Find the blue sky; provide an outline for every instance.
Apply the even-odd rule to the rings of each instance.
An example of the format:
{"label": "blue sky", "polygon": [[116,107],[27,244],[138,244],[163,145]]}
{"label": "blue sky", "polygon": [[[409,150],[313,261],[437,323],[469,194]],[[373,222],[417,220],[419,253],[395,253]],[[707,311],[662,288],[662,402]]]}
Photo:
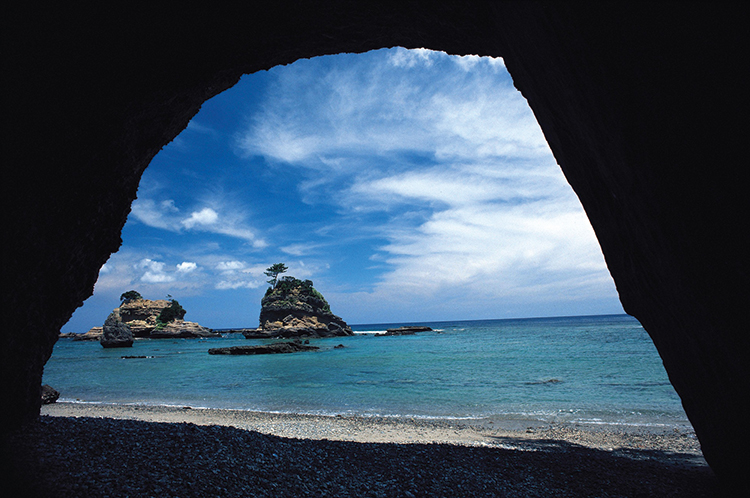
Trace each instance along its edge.
{"label": "blue sky", "polygon": [[123,246],[102,268],[93,295],[62,330],[82,332],[102,323],[125,291],[135,289],[151,300],[173,295],[188,311],[186,319],[214,328],[257,326],[260,300],[267,286],[263,271],[273,263],[284,262],[294,277],[313,280],[335,312],[351,324],[618,313],[623,312],[592,229],[575,195],[563,177],[524,98],[515,89],[501,59],[449,56],[440,52],[394,48],[357,55],[347,54],[315,58],[245,76],[235,87],[206,102],[185,131],[161,151],[146,170],[123,233]]}

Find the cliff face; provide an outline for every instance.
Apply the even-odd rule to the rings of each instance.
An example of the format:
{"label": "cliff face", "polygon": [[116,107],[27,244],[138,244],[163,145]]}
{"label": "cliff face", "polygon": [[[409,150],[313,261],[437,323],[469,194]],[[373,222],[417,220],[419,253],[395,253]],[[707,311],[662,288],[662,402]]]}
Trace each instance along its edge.
{"label": "cliff face", "polygon": [[[151,333],[157,328],[157,319],[163,310],[170,306],[170,301],[166,300],[157,300],[135,299],[127,301],[120,306],[119,310],[122,321],[130,327],[134,337],[150,337]],[[177,319],[182,320],[185,314],[184,309],[178,314]]]}
{"label": "cliff face", "polygon": [[331,312],[329,304],[321,294],[313,288],[312,282],[308,280],[302,281],[291,278],[284,278],[274,289],[270,289],[261,302],[260,325],[257,334],[245,333],[246,337],[270,336],[279,337],[297,337],[301,336],[318,337],[345,336],[353,335],[351,328],[342,319]]}

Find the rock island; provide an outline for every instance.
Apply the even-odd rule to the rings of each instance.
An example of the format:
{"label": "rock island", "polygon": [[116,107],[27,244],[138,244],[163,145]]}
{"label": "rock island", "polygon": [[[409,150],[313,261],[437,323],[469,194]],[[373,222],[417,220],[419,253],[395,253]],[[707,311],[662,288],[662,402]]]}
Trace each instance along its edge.
{"label": "rock island", "polygon": [[247,338],[275,338],[352,336],[353,332],[344,320],[333,314],[327,301],[313,286],[313,282],[309,280],[299,280],[293,277],[283,277],[277,282],[273,280],[274,285],[268,289],[261,301],[260,324],[258,329],[243,330],[243,335]]}
{"label": "rock island", "polygon": [[[134,291],[130,291],[121,295],[122,303],[107,318],[102,328],[100,343],[105,348],[132,346],[134,338],[181,338],[212,337],[218,335],[210,329],[193,322],[188,322],[183,319],[187,311],[174,299],[162,300],[147,300]],[[93,334],[94,328],[86,334]]]}

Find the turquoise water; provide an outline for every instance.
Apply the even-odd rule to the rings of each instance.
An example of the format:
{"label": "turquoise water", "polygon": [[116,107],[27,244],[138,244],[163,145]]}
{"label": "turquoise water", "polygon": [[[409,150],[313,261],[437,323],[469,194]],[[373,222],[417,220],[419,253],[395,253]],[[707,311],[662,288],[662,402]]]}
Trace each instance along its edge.
{"label": "turquoise water", "polygon": [[[320,351],[282,355],[240,356],[208,355],[208,348],[268,342],[261,340],[248,340],[237,334],[225,334],[224,338],[137,340],[131,349],[103,349],[98,342],[59,341],[44,371],[44,381],[60,391],[62,400],[87,402],[160,404],[302,413],[434,417],[492,417],[554,421],[680,426],[689,423],[652,343],[638,321],[626,315],[606,316],[443,322],[426,323],[436,330],[410,336],[382,337],[360,333],[379,331],[404,323],[354,326],[357,336],[310,340]],[[123,355],[150,356],[144,359],[121,359]],[[346,348],[332,349],[340,343]]]}

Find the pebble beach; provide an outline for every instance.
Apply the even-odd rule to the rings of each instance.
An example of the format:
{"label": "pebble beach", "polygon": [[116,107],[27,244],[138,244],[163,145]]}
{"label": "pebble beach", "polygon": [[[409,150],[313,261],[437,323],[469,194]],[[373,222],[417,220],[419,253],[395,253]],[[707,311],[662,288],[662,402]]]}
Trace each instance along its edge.
{"label": "pebble beach", "polygon": [[13,496],[179,497],[194,496],[355,496],[387,497],[514,496],[660,496],[720,496],[716,479],[701,454],[699,444],[692,431],[627,426],[562,424],[484,419],[436,419],[308,415],[183,407],[72,403],[59,403],[43,406],[40,420],[13,434],[3,444],[5,481]]}

